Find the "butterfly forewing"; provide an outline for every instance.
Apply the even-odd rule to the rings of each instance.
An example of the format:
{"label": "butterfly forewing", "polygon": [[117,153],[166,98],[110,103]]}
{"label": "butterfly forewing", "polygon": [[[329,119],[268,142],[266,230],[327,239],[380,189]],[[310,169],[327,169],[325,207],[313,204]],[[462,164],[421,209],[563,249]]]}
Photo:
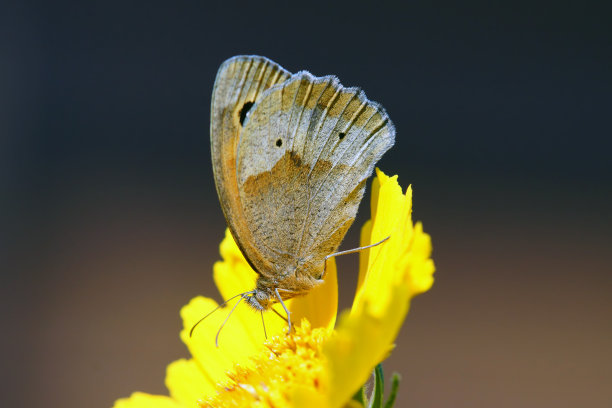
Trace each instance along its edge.
{"label": "butterfly forewing", "polygon": [[[343,88],[333,76],[317,78],[306,72],[301,72],[267,90],[252,108],[242,130],[237,148],[236,179],[240,208],[231,211],[243,215],[254,251],[250,260],[260,274],[274,278],[289,273],[321,274],[324,257],[335,251],[355,217],[365,186],[365,180],[370,176],[377,161],[394,144],[394,129],[385,112],[379,105],[368,100],[362,92],[355,88]],[[239,230],[237,239],[242,240]]]}

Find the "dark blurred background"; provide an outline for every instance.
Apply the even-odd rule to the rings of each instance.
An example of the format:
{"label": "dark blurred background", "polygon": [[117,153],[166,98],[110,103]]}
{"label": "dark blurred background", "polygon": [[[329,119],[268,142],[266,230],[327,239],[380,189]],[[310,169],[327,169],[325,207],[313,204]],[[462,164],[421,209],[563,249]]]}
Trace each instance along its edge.
{"label": "dark blurred background", "polygon": [[[224,59],[244,52],[265,55],[293,72],[305,68],[317,75],[336,74],[346,86],[358,85],[385,106],[397,128],[397,144],[378,165],[388,173],[398,173],[401,184],[414,186],[414,216],[433,237],[437,281],[431,292],[416,298],[385,371],[402,373],[399,406],[424,407],[608,407],[612,400],[612,299],[611,210],[612,14],[607,2],[466,2],[444,1],[311,3],[217,2],[5,2],[0,17],[0,146],[2,286],[2,406],[106,407],[135,390],[164,394],[165,365],[188,354],[179,339],[179,309],[198,293],[219,298],[210,275],[226,225],[214,190],[209,147],[209,103],[216,70]],[[355,282],[357,256],[340,259],[342,283],[341,305],[349,306]],[[367,199],[342,248],[356,247],[359,226],[368,215]]]}

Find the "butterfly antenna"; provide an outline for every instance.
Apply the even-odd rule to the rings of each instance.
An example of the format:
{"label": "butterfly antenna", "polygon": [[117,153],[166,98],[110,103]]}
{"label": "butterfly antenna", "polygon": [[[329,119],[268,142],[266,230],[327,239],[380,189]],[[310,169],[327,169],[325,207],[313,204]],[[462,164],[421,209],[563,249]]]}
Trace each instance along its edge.
{"label": "butterfly antenna", "polygon": [[238,296],[242,296],[253,292],[251,291],[252,292],[247,292],[241,293],[232,297],[225,301],[221,304],[216,307],[210,312],[203,317],[194,324],[191,329],[189,335],[191,338],[195,328],[204,320],[216,311]]}
{"label": "butterfly antenna", "polygon": [[[241,296],[241,297],[231,310],[219,328],[215,337],[215,344],[217,348],[219,347],[218,342],[218,338],[222,329],[227,322],[229,318],[232,314],[236,308],[245,297],[245,293],[236,296]],[[251,292],[246,292],[249,293]]]}

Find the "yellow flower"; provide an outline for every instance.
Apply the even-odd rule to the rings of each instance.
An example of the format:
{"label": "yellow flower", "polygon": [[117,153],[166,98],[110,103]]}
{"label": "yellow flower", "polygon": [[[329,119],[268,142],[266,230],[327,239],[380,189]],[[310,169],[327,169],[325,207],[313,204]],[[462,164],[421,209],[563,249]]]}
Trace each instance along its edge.
{"label": "yellow flower", "polygon": [[[434,264],[430,258],[432,242],[419,223],[413,224],[411,219],[412,193],[410,186],[404,195],[395,177],[388,177],[377,169],[377,176],[373,183],[371,205],[373,218],[362,227],[361,245],[365,246],[391,236],[382,244],[360,252],[360,268],[357,292],[351,310],[342,313],[337,324],[337,279],[335,263],[330,259],[325,283],[305,296],[286,301],[297,329],[286,336],[287,323],[273,312],[266,312],[262,317],[244,304],[237,307],[219,337],[219,347],[215,347],[215,337],[234,304],[225,306],[205,319],[190,338],[189,332],[194,323],[218,305],[212,299],[196,297],[180,311],[184,327],[180,335],[193,357],[176,361],[168,365],[166,381],[171,396],[159,396],[137,393],[128,398],[116,401],[115,408],[223,407],[328,407],[361,406],[351,398],[367,381],[376,365],[388,356],[405,317],[412,297],[429,289],[433,283]],[[223,259],[214,265],[214,279],[224,299],[254,288],[256,274],[249,266],[228,231],[219,249]]]}

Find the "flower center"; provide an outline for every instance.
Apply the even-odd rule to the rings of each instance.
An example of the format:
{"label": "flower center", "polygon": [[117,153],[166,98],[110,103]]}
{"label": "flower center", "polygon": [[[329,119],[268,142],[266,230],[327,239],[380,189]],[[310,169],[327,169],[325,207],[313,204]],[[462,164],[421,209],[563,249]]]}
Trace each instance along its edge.
{"label": "flower center", "polygon": [[229,381],[224,384],[219,384],[216,396],[197,402],[201,408],[213,407],[250,407],[254,404],[259,407],[291,406],[293,392],[297,384],[301,388],[307,388],[321,394],[325,392],[324,369],[325,362],[321,350],[323,344],[328,336],[328,330],[321,328],[312,329],[309,322],[304,319],[301,325],[290,335],[277,336],[266,341],[260,354],[253,357],[253,368],[245,368],[237,364],[232,371],[228,373]]}

